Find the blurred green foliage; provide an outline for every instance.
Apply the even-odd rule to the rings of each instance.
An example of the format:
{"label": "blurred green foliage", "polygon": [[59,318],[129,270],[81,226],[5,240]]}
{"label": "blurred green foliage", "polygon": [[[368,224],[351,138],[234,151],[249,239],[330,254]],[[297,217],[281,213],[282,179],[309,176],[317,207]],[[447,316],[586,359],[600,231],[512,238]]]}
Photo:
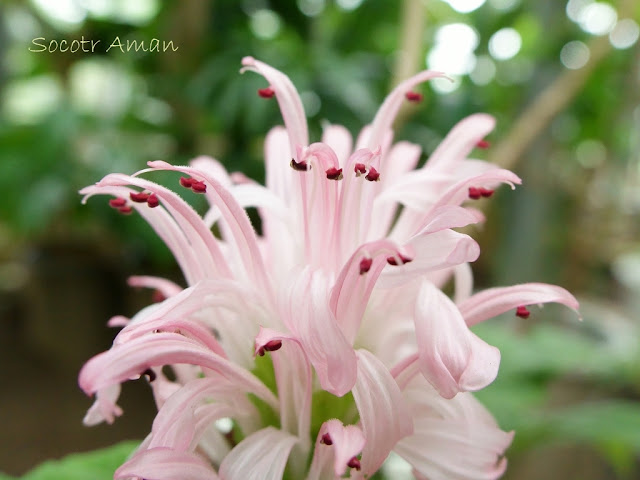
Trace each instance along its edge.
{"label": "blurred green foliage", "polygon": [[[217,157],[230,169],[263,180],[261,141],[270,127],[281,122],[276,103],[262,100],[254,92],[266,84],[258,75],[239,75],[240,58],[250,54],[285,71],[297,86],[308,111],[312,137],[318,140],[324,120],[346,125],[354,134],[369,121],[397,77],[404,24],[401,2],[382,1],[266,0],[221,1],[59,2],[7,0],[0,4],[1,105],[0,130],[0,258],[9,258],[19,247],[59,238],[111,242],[134,249],[136,260],[171,266],[168,253],[143,222],[121,217],[98,200],[81,207],[77,191],[112,171],[132,172],[159,158],[181,164],[202,153]],[[640,119],[639,56],[637,42],[624,48],[611,48],[582,79],[584,87],[559,100],[567,105],[546,119],[542,133],[513,166],[525,183],[515,192],[501,191],[491,203],[487,227],[478,233],[484,253],[474,268],[480,285],[541,281],[559,283],[586,298],[596,299],[584,309],[585,322],[546,323],[551,316],[545,313],[525,324],[511,319],[478,328],[479,334],[500,348],[504,358],[497,383],[478,395],[498,417],[503,428],[518,430],[511,458],[549,441],[579,443],[592,446],[606,458],[620,475],[630,475],[640,452],[639,378],[637,276],[615,274],[632,271],[625,262],[637,259],[640,200]],[[472,52],[476,67],[456,77],[455,91],[446,92],[425,86],[426,100],[401,126],[397,136],[421,144],[426,158],[452,126],[470,112],[487,111],[498,117],[498,128],[490,139],[496,145],[509,136],[512,125],[567,69],[559,59],[570,42],[579,41],[591,49],[597,40],[587,23],[570,20],[566,1],[490,0],[473,12],[460,13],[442,0],[412,2],[425,25],[411,45],[422,69],[444,25],[463,23],[474,31],[478,41]],[[101,41],[102,47],[92,53],[30,52],[35,37],[53,40],[88,38]],[[180,50],[165,53],[104,51],[117,35],[122,41],[160,39],[174,42]],[[500,60],[490,50],[490,38],[502,28],[516,29],[522,45],[512,58]],[[637,22],[640,17],[640,3],[625,1],[610,4]],[[578,385],[570,399],[556,391],[558,385]],[[55,9],[68,4],[76,5],[65,16]]]}

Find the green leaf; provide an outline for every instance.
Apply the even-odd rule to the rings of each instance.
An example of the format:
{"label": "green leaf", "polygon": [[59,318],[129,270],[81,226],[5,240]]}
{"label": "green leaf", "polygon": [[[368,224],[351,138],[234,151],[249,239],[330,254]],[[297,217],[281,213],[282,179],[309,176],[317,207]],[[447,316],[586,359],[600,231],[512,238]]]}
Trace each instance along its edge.
{"label": "green leaf", "polygon": [[[104,449],[83,453],[72,454],[60,460],[51,460],[44,463],[24,475],[19,480],[111,480],[116,469],[125,461],[140,442],[136,441],[126,441]],[[0,480],[13,480],[12,478],[0,475]]]}

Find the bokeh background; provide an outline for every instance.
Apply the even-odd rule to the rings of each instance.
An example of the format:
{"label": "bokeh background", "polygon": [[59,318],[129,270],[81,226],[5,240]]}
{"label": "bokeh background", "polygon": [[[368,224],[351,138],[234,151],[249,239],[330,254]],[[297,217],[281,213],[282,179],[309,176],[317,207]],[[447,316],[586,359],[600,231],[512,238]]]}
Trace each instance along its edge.
{"label": "bokeh background", "polygon": [[[147,433],[155,411],[147,386],[137,381],[126,385],[121,401],[126,413],[112,426],[85,428],[80,422],[90,402],[77,388],[76,375],[84,360],[108,347],[115,333],[104,325],[112,314],[131,315],[150,300],[150,293],[129,289],[125,279],[132,274],[156,274],[182,281],[168,252],[139,217],[122,217],[98,199],[81,207],[77,190],[111,172],[134,172],[157,158],[180,164],[205,153],[256,179],[263,180],[262,143],[267,129],[281,121],[276,103],[259,99],[256,90],[267,85],[256,75],[238,75],[241,56],[252,55],[287,72],[301,92],[314,138],[318,138],[323,120],[344,124],[354,133],[369,120],[392,85],[425,67],[448,72],[455,82],[435,81],[422,88],[426,101],[404,111],[398,123],[398,137],[420,144],[427,156],[459,118],[477,111],[491,112],[499,120],[488,150],[479,154],[520,174],[525,184],[514,192],[504,188],[483,205],[489,221],[471,233],[481,242],[482,256],[473,268],[479,287],[538,281],[561,284],[581,299],[583,322],[562,308],[535,309],[528,321],[509,316],[478,327],[478,333],[503,351],[502,370],[496,383],[478,395],[495,414],[503,428],[517,430],[505,479],[640,479],[640,221],[640,3],[635,0],[604,1],[582,0],[240,0],[1,0],[0,15],[0,471],[19,476],[44,460],[112,444],[123,439],[140,439]],[[173,42],[178,51],[157,52],[104,50],[118,37],[124,45],[127,40]],[[33,39],[50,47],[61,40],[101,40],[94,52],[39,51]]]}

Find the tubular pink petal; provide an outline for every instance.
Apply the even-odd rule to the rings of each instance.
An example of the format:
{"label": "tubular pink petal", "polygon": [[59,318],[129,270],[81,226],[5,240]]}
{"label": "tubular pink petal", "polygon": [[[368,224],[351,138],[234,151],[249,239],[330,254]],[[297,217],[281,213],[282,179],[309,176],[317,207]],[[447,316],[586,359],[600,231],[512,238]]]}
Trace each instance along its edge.
{"label": "tubular pink petal", "polygon": [[310,362],[300,342],[290,335],[282,334],[268,328],[261,327],[260,331],[255,341],[256,353],[267,344],[274,341],[283,341],[283,347],[272,358],[276,379],[280,410],[281,429],[297,435],[304,450],[308,447],[308,439],[310,435],[312,380],[312,374]]}
{"label": "tubular pink petal", "polygon": [[134,477],[149,480],[217,480],[219,477],[207,462],[199,456],[189,452],[180,452],[165,448],[157,448],[149,450],[144,450],[135,454],[132,458],[116,470],[113,480],[124,480]]}
{"label": "tubular pink petal", "polygon": [[404,437],[413,433],[413,426],[411,417],[405,404],[400,390],[392,375],[382,363],[371,353],[365,350],[358,350],[358,375],[353,394],[360,415],[360,419],[366,440],[366,444],[362,453],[362,473],[371,474],[377,471],[397,442]]}
{"label": "tubular pink petal", "polygon": [[267,427],[249,436],[232,449],[220,465],[219,474],[221,480],[246,480],[250,479],[261,480],[281,480],[291,450],[297,442],[297,438],[287,433],[272,427]]}
{"label": "tubular pink petal", "polygon": [[388,95],[375,116],[365,142],[363,146],[374,148],[379,145],[380,140],[385,132],[391,129],[394,120],[400,108],[404,102],[406,92],[413,90],[419,84],[434,78],[446,76],[443,73],[430,71],[423,71],[408,79],[402,82]]}
{"label": "tubular pink petal", "polygon": [[[203,268],[208,262],[197,260],[197,250],[192,248],[190,240],[180,224],[163,207],[151,209],[144,205],[135,203],[131,206],[145,219],[167,246],[180,266],[188,283],[196,282],[205,275]],[[95,186],[83,188],[80,192],[86,196],[82,199],[84,204],[92,195],[103,194],[113,195],[117,197],[128,196],[132,189],[121,186]]]}
{"label": "tubular pink petal", "polygon": [[481,113],[468,116],[456,124],[450,131],[445,138],[431,155],[425,167],[430,169],[435,167],[442,168],[453,168],[456,162],[465,159],[472,151],[476,147],[477,143],[481,140],[493,130],[495,126],[495,119],[489,115]]}
{"label": "tubular pink petal", "polygon": [[514,189],[516,184],[521,184],[521,179],[511,171],[502,169],[494,169],[487,173],[477,176],[461,180],[452,186],[443,194],[438,202],[433,206],[436,208],[442,205],[450,204],[455,205],[459,205],[468,199],[469,195],[468,191],[469,187],[483,187],[492,188],[501,183],[507,183]]}
{"label": "tubular pink petal", "polygon": [[217,372],[246,391],[257,395],[274,408],[278,405],[276,399],[266,386],[248,371],[211,352],[199,343],[176,333],[156,333],[135,338],[125,343],[116,345],[111,349],[92,358],[82,368],[79,375],[79,385],[87,395],[137,376],[142,372],[151,367],[175,364],[188,364],[201,366],[203,369]]}
{"label": "tubular pink petal", "polygon": [[353,141],[351,134],[346,128],[340,125],[329,124],[324,126],[323,130],[322,143],[327,145],[336,153],[340,166],[344,166],[352,151]]}
{"label": "tubular pink petal", "polygon": [[351,390],[356,380],[357,368],[357,362],[354,350],[343,334],[329,306],[327,279],[322,278],[320,272],[312,272],[307,268],[293,284],[289,296],[289,302],[284,321],[287,326],[301,342],[307,355],[315,370],[322,388],[337,396],[342,396]]}
{"label": "tubular pink petal", "polygon": [[[339,478],[343,476],[348,468],[348,464],[351,459],[360,455],[366,442],[364,435],[360,429],[353,425],[344,426],[340,420],[332,419],[325,422],[320,429],[316,442],[314,455],[307,480],[321,480],[329,477],[333,474],[334,478]],[[331,465],[333,458],[333,467]]]}
{"label": "tubular pink petal", "polygon": [[96,398],[93,405],[90,407],[83,420],[84,425],[89,426],[93,426],[101,423],[104,421],[111,425],[115,420],[115,418],[121,416],[123,412],[121,408],[115,403],[118,399],[122,388],[117,384],[101,389],[96,392]]}
{"label": "tubular pink petal", "polygon": [[197,178],[201,177],[212,187],[211,192],[220,211],[232,233],[235,240],[234,245],[238,250],[238,255],[245,267],[248,274],[268,293],[271,289],[257,244],[255,232],[246,213],[219,181],[206,173],[190,167],[177,167],[161,161],[147,162],[151,168],[161,170],[179,171]]}
{"label": "tubular pink petal", "polygon": [[462,263],[475,261],[479,257],[480,250],[478,245],[472,238],[467,235],[446,229],[430,233],[417,235],[406,245],[415,253],[411,262],[403,265],[386,268],[380,277],[378,285],[383,288],[395,287],[406,283],[429,272],[455,266]]}
{"label": "tubular pink petal", "polygon": [[[214,405],[217,409],[213,418],[207,414],[210,423],[219,418],[236,414],[246,414],[254,412],[254,408],[245,396],[244,392],[231,383],[219,378],[198,378],[187,383],[169,397],[160,409],[153,422],[152,435],[148,448],[167,447],[176,450],[188,450],[194,448],[198,441],[197,432],[198,416],[202,416],[203,411],[200,407]],[[214,404],[206,403],[210,400],[215,400]]]}
{"label": "tubular pink petal", "polygon": [[252,70],[261,75],[270,83],[271,87],[274,91],[278,101],[288,135],[292,154],[296,156],[297,147],[301,146],[305,146],[309,144],[306,118],[303,106],[298,93],[296,89],[288,77],[278,70],[249,56],[242,59],[242,64],[244,68],[240,71]]}
{"label": "tubular pink petal", "polygon": [[182,291],[182,287],[169,280],[163,278],[150,276],[132,276],[128,278],[128,284],[133,287],[153,288],[159,291],[167,298],[177,294]]}
{"label": "tubular pink petal", "polygon": [[[350,343],[354,342],[370,297],[378,279],[386,264],[386,256],[394,255],[401,249],[395,243],[384,240],[361,245],[342,268],[335,283],[331,289],[330,304],[331,309],[344,335]],[[372,263],[366,262],[367,268],[363,274],[362,263],[363,259],[370,259]]]}
{"label": "tubular pink petal", "polygon": [[444,398],[453,398],[458,392],[479,390],[492,382],[497,375],[500,359],[499,350],[487,344],[469,330],[455,304],[443,293],[428,282],[423,282],[416,305],[414,317],[418,346],[420,369],[424,376]]}
{"label": "tubular pink petal", "polygon": [[472,326],[483,321],[523,305],[529,305],[547,303],[561,303],[578,312],[579,304],[575,297],[566,290],[558,286],[540,283],[529,283],[507,287],[492,288],[473,295],[459,305],[460,312],[468,326]]}

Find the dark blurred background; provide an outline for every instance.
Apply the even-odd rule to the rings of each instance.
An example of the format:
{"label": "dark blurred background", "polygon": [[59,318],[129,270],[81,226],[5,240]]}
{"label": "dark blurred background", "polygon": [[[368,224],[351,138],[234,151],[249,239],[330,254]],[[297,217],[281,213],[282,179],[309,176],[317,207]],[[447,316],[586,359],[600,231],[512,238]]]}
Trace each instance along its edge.
{"label": "dark blurred background", "polygon": [[[112,426],[85,428],[80,422],[90,402],[76,386],[77,371],[89,357],[109,347],[115,332],[104,325],[113,314],[131,315],[150,301],[150,293],[128,288],[125,279],[131,274],[156,274],[182,280],[168,251],[140,218],[120,216],[99,199],[80,206],[78,190],[111,172],[134,172],[155,158],[181,164],[200,154],[213,155],[231,169],[263,181],[262,142],[269,127],[282,122],[275,102],[259,100],[255,90],[267,85],[256,75],[239,75],[240,58],[250,54],[287,72],[300,91],[316,140],[323,120],[346,125],[354,134],[370,119],[393,84],[426,67],[447,72],[456,82],[434,82],[422,88],[426,101],[402,112],[397,136],[422,145],[426,159],[453,124],[470,113],[486,110],[499,120],[485,157],[520,174],[525,184],[514,192],[504,188],[484,206],[489,221],[473,235],[481,241],[482,255],[474,267],[478,287],[538,281],[561,284],[581,299],[583,323],[561,308],[534,309],[531,319],[502,318],[478,328],[478,333],[503,351],[502,371],[496,383],[479,395],[506,429],[517,429],[506,479],[640,479],[640,355],[638,351],[640,299],[640,51],[638,47],[640,4],[634,0],[601,3],[590,0],[408,0],[393,2],[378,0],[189,0],[1,0],[0,13],[0,471],[17,476],[46,459],[146,435],[156,410],[145,382],[129,382],[121,398],[125,414]],[[159,40],[161,52],[106,50],[117,38],[122,42]],[[93,52],[51,52],[58,41],[101,40]],[[179,48],[162,51],[164,40]]]}

